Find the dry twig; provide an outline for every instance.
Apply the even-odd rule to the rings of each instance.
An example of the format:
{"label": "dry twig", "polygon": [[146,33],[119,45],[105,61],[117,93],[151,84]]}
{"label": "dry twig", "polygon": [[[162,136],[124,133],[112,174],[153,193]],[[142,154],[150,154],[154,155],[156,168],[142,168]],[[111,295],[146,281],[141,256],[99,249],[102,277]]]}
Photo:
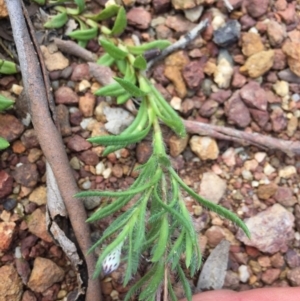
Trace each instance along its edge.
{"label": "dry twig", "polygon": [[96,62],[97,58],[96,54],[93,53],[80,46],[76,43],[72,41],[66,41],[56,38],[53,39],[54,42],[61,51],[80,58],[86,61],[91,62]]}
{"label": "dry twig", "polygon": [[300,142],[296,141],[287,141],[256,133],[249,133],[242,131],[236,130],[231,128],[219,126],[198,122],[186,120],[185,119],[184,124],[188,133],[204,135],[212,137],[219,139],[224,140],[234,141],[243,144],[254,145],[260,148],[272,150],[279,150],[285,153],[290,156],[296,155],[300,155]]}
{"label": "dry twig", "polygon": [[205,20],[201,22],[194,28],[189,32],[186,34],[176,42],[171,45],[162,51],[160,55],[148,62],[147,69],[149,70],[157,61],[161,60],[170,54],[180,49],[184,49],[189,44],[205,29],[208,24],[208,20],[206,18]]}
{"label": "dry twig", "polygon": [[39,61],[35,53],[38,50],[34,48],[34,41],[31,40],[23,14],[21,0],[6,0],[6,2],[12,26],[14,39],[18,52],[25,91],[32,117],[32,121],[37,136],[43,152],[53,171],[62,197],[65,203],[74,232],[86,262],[89,276],[86,297],[86,301],[97,301],[102,299],[98,280],[93,280],[92,277],[95,266],[95,259],[93,254],[87,255],[87,252],[91,245],[89,226],[85,223],[86,217],[86,213],[82,201],[73,197],[78,190],[65,150],[63,142],[60,134],[54,123],[49,110],[49,105],[47,101],[47,93]]}

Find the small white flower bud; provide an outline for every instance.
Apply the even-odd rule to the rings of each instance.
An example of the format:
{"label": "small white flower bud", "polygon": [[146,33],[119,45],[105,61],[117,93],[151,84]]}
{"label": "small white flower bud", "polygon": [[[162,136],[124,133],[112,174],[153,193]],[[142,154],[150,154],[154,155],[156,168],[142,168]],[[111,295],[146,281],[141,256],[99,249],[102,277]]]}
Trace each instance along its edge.
{"label": "small white flower bud", "polygon": [[112,252],[107,255],[102,264],[103,271],[105,275],[109,274],[118,268],[119,264],[120,264],[120,260],[122,247],[124,242],[123,242],[117,246]]}

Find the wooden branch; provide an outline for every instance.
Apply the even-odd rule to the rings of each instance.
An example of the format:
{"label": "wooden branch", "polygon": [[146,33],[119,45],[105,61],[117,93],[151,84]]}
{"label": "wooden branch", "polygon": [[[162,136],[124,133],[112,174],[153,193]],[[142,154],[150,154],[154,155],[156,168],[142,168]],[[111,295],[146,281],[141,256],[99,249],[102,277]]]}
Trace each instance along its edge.
{"label": "wooden branch", "polygon": [[80,58],[86,61],[92,62],[96,62],[97,60],[97,55],[83,48],[76,43],[72,41],[68,40],[68,41],[61,40],[63,39],[54,38],[53,40],[54,42],[61,51]]}
{"label": "wooden branch", "polygon": [[200,33],[206,28],[208,24],[208,20],[206,18],[205,20],[201,22],[194,28],[177,41],[162,51],[160,55],[149,61],[147,65],[147,70],[151,69],[152,66],[158,61],[163,59],[170,54],[180,49],[183,49],[187,47],[193,40],[197,38]]}
{"label": "wooden branch", "polygon": [[14,39],[18,52],[25,93],[27,97],[32,117],[32,122],[36,132],[42,150],[53,171],[62,197],[65,203],[74,232],[78,243],[85,258],[89,275],[86,297],[86,301],[102,301],[99,280],[93,280],[92,277],[95,266],[95,258],[93,254],[88,255],[87,252],[91,245],[89,226],[85,223],[86,217],[86,213],[82,201],[73,197],[78,190],[68,159],[60,133],[55,126],[50,114],[46,96],[47,92],[45,88],[44,82],[40,67],[40,62],[35,54],[36,50],[31,39],[23,16],[22,7],[20,0],[5,0],[9,14],[13,32]]}
{"label": "wooden branch", "polygon": [[300,155],[300,142],[296,141],[287,141],[256,133],[249,133],[242,131],[236,130],[231,128],[213,125],[194,121],[184,120],[184,124],[188,133],[195,134],[204,135],[212,137],[219,139],[224,140],[234,141],[243,144],[247,144],[254,145],[260,148],[268,149],[273,150],[279,150],[285,153],[290,156],[296,155]]}

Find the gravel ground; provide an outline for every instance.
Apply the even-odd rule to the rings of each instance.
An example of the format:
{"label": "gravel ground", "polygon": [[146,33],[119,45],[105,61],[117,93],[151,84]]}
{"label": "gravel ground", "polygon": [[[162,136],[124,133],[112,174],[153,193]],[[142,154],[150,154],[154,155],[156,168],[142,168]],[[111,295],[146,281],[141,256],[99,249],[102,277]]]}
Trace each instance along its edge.
{"label": "gravel ground", "polygon": [[[124,0],[129,24],[125,36],[128,40],[133,33],[143,42],[161,38],[175,42],[202,20],[209,19],[209,24],[203,34],[183,50],[173,53],[154,67],[151,74],[158,88],[176,111],[185,119],[229,127],[252,133],[258,133],[295,142],[300,138],[298,122],[300,114],[300,44],[299,1],[239,0],[218,1],[210,0]],[[165,138],[174,165],[185,182],[203,196],[233,211],[246,222],[252,235],[251,242],[231,223],[197,205],[191,198],[185,197],[186,204],[193,218],[205,259],[224,237],[230,242],[229,261],[223,287],[238,291],[261,287],[300,286],[300,206],[299,187],[300,159],[296,156],[290,156],[278,151],[242,145],[228,141],[195,135],[182,140],[166,129]],[[45,226],[46,185],[45,180],[45,160],[31,125],[25,124],[22,103],[22,81],[19,76],[0,76],[0,93],[18,101],[14,109],[0,115],[0,136],[5,137],[11,142],[11,147],[1,152],[0,169],[0,300],[44,301],[63,300],[76,286],[76,275],[62,251],[53,241]],[[63,137],[76,180],[81,189],[123,189],[129,186],[137,175],[133,168],[146,162],[151,152],[151,142],[146,140],[136,145],[105,157],[101,155],[103,147],[93,147],[85,138],[107,133],[105,108],[114,106],[103,98],[94,96],[93,92],[99,87],[87,63],[55,49],[52,43],[44,43],[42,50],[50,76]],[[125,293],[148,267],[144,259],[139,273],[125,289],[122,285],[124,265],[100,281],[106,300],[123,300]],[[110,217],[92,226],[93,238],[97,238],[114,217]],[[99,204],[99,199],[84,203],[90,214]],[[92,40],[86,48],[100,55],[102,50]],[[121,114],[134,113],[132,102],[127,102]],[[95,12],[99,7],[92,0],[90,4]],[[178,297],[182,290],[178,287]]]}

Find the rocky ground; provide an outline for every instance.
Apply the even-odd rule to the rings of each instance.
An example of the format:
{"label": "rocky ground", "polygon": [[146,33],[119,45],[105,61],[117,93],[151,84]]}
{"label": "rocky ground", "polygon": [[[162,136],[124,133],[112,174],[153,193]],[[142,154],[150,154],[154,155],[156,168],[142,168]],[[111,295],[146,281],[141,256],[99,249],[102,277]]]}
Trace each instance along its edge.
{"label": "rocky ground", "polygon": [[[205,32],[185,49],[172,54],[153,68],[152,76],[163,95],[184,119],[229,127],[252,133],[259,133],[291,141],[300,140],[299,119],[300,113],[300,1],[238,0],[219,1],[207,0],[124,0],[129,26],[125,37],[129,39],[133,32],[142,41],[165,39],[175,42],[202,20],[208,18],[209,24]],[[195,223],[204,257],[225,237],[231,243],[228,267],[223,287],[238,291],[269,286],[300,286],[300,209],[299,184],[300,158],[270,149],[260,149],[255,146],[244,146],[228,141],[194,135],[181,140],[166,130],[166,142],[174,163],[184,181],[201,195],[232,210],[246,221],[252,235],[251,242],[231,223],[197,205],[191,198],[184,198]],[[44,301],[63,300],[76,287],[76,274],[60,248],[54,243],[45,226],[46,187],[45,182],[45,161],[31,125],[25,124],[21,102],[22,80],[19,75],[0,76],[0,93],[18,101],[14,109],[0,116],[0,136],[5,137],[11,142],[11,147],[1,152],[0,170],[0,300]],[[104,108],[112,105],[100,97],[95,97],[92,92],[100,86],[92,76],[87,63],[57,50],[53,43],[44,43],[42,50],[50,76],[63,137],[76,180],[82,189],[116,189],[128,187],[137,175],[133,168],[146,161],[151,151],[151,142],[146,140],[133,147],[102,158],[103,147],[93,147],[85,138],[107,132]],[[123,300],[126,290],[121,284],[123,265],[119,269],[101,280],[105,300]],[[96,238],[109,222],[109,218],[93,226],[93,234]],[[102,50],[91,41],[87,48],[99,55]],[[99,205],[98,201],[84,204],[90,213]],[[95,12],[106,1],[89,1]],[[124,108],[129,111],[134,107],[128,102]],[[5,16],[5,11],[1,8],[0,13]]]}

